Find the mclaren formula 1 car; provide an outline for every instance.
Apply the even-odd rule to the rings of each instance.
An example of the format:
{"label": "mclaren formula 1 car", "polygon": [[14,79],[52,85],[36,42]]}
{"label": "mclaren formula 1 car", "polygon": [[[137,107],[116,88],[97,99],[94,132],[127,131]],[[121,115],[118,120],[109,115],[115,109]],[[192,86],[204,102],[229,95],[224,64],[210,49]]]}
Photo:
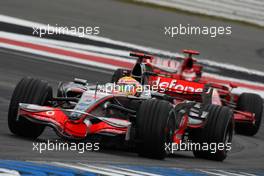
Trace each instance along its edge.
{"label": "mclaren formula 1 car", "polygon": [[[213,104],[217,104],[222,106],[226,106],[232,109],[234,113],[235,125],[235,129],[236,133],[251,136],[255,135],[258,131],[260,127],[262,117],[263,107],[263,99],[258,95],[253,93],[249,93],[235,94],[231,91],[235,88],[238,88],[238,86],[231,82],[226,84],[221,84],[208,79],[202,76],[202,72],[203,66],[197,62],[198,61],[191,56],[194,55],[199,55],[199,51],[189,50],[183,50],[183,52],[187,54],[187,57],[183,58],[172,59],[162,59],[154,58],[153,56],[142,53],[131,53],[130,56],[137,58],[137,62],[131,70],[127,69],[117,69],[114,73],[112,77],[112,82],[117,82],[120,77],[126,76],[130,76],[136,79],[143,84],[147,84],[152,85],[158,80],[160,80],[160,76],[165,77],[160,81],[171,82],[171,81],[178,82],[179,86],[175,88],[182,90],[188,89],[195,92],[194,86],[186,87],[180,85],[181,80],[185,80],[189,82],[188,84],[192,85],[197,83],[204,84],[210,84],[210,87],[215,88],[216,92],[220,97],[220,101],[212,102]],[[188,95],[182,94],[180,95],[174,92],[169,91],[165,92],[165,93],[176,98],[192,100],[196,100],[194,96],[187,94]],[[182,61],[179,63],[179,59]]]}
{"label": "mclaren formula 1 car", "polygon": [[[196,98],[191,101],[183,97],[181,99],[156,91],[143,90],[132,94],[131,91],[124,91],[128,84],[130,86],[137,82],[135,79],[126,77],[116,84],[109,83],[104,85],[90,84],[85,80],[77,79],[71,82],[64,82],[59,84],[57,95],[53,97],[52,88],[47,82],[38,79],[28,78],[23,78],[17,85],[13,93],[10,103],[8,117],[8,123],[10,131],[16,135],[23,137],[34,139],[41,135],[46,126],[52,127],[57,134],[62,137],[68,139],[86,139],[98,136],[109,136],[113,137],[117,136],[125,142],[128,141],[134,144],[137,152],[141,156],[162,159],[173,150],[172,144],[180,144],[184,142],[195,142],[197,146],[207,144],[219,144],[223,147],[215,149],[210,148],[204,149],[199,147],[193,150],[194,156],[221,161],[227,157],[228,148],[231,143],[234,125],[233,113],[230,108],[211,103],[212,99],[220,101],[218,95],[214,93],[214,89],[200,83],[192,83],[182,80],[176,83],[168,78],[159,76],[159,83],[158,90],[164,89],[165,81],[170,82],[170,88],[166,90],[179,95],[189,95]],[[184,90],[175,89],[175,86],[184,86]],[[188,89],[192,86],[195,90]],[[117,86],[120,88],[112,90]]]}

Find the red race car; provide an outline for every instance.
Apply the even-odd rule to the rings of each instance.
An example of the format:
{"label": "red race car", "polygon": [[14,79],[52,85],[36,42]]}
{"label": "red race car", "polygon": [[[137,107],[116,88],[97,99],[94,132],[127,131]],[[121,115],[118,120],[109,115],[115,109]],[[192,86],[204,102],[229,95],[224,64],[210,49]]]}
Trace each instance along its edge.
{"label": "red race car", "polygon": [[[225,159],[231,146],[234,124],[233,113],[231,108],[212,103],[220,100],[219,97],[212,88],[206,86],[205,84],[180,80],[176,82],[174,78],[154,75],[153,78],[149,75],[149,80],[156,79],[157,86],[157,90],[142,89],[143,85],[133,78],[129,77],[124,77],[118,80],[117,84],[109,83],[101,85],[93,84],[89,84],[86,80],[76,79],[72,82],[59,83],[57,97],[52,96],[52,87],[46,82],[41,80],[30,78],[25,78],[20,81],[14,91],[10,103],[8,117],[8,123],[10,131],[16,135],[29,138],[36,138],[40,136],[46,126],[52,127],[59,136],[68,139],[80,139],[99,138],[107,136],[117,137],[124,143],[128,142],[134,144],[140,156],[162,159],[169,153],[172,153],[177,150],[176,145],[195,143],[195,148],[191,148],[195,156],[215,160],[221,161]],[[180,97],[173,96],[174,94],[183,95]],[[168,94],[161,93],[164,89]]]}
{"label": "red race car", "polygon": [[[221,84],[214,82],[210,81],[206,78],[202,76],[202,65],[197,62],[198,61],[191,56],[200,54],[198,51],[190,50],[184,50],[183,52],[187,54],[188,57],[182,58],[182,63],[172,59],[168,60],[158,59],[152,56],[141,53],[131,53],[130,56],[138,58],[135,65],[132,70],[124,69],[117,69],[114,73],[112,77],[112,82],[116,82],[121,77],[126,76],[130,76],[136,79],[143,84],[154,85],[158,79],[159,83],[166,82],[177,82],[179,85],[182,80],[184,80],[188,82],[189,87],[180,86],[176,89],[184,90],[188,89],[190,91],[196,92],[196,89],[194,85],[199,83],[208,85],[214,89],[215,94],[218,94],[219,100],[213,98],[211,103],[223,106],[226,106],[232,109],[234,113],[235,125],[235,129],[236,133],[251,136],[255,135],[258,131],[260,127],[263,109],[263,99],[259,95],[251,93],[243,93],[239,95],[235,94],[231,92],[233,88],[237,88],[237,86],[231,82],[227,84]],[[165,93],[176,98],[187,100],[193,101],[196,97],[188,94],[181,94],[169,91],[166,91]]]}

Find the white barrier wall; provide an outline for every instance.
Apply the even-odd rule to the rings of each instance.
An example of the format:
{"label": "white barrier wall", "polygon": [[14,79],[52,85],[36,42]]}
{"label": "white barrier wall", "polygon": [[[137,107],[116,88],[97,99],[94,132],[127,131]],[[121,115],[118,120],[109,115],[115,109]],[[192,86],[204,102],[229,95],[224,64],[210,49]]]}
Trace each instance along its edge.
{"label": "white barrier wall", "polygon": [[212,16],[216,16],[234,20],[237,20],[251,23],[256,24],[262,26],[264,26],[264,0],[134,0],[136,1],[154,4],[163,6],[168,7],[175,8],[187,11],[204,14]]}

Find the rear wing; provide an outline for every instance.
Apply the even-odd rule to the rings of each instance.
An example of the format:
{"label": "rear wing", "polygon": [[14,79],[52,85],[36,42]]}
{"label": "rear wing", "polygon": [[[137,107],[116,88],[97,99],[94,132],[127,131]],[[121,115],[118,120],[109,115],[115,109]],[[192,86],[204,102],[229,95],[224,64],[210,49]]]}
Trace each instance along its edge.
{"label": "rear wing", "polygon": [[135,52],[131,52],[130,55],[130,56],[135,57],[137,58],[137,62],[139,63],[146,62],[148,60],[152,61],[154,58],[153,56],[142,53]]}

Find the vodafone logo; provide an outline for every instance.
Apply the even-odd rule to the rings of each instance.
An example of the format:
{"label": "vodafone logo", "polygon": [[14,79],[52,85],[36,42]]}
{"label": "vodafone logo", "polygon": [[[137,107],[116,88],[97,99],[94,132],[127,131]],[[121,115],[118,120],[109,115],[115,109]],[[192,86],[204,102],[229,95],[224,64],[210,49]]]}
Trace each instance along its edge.
{"label": "vodafone logo", "polygon": [[203,91],[204,85],[199,83],[194,82],[190,82],[182,80],[178,80],[170,78],[162,77],[158,77],[157,80],[154,81],[154,84],[163,92],[167,90],[172,91],[178,93],[202,93]]}

